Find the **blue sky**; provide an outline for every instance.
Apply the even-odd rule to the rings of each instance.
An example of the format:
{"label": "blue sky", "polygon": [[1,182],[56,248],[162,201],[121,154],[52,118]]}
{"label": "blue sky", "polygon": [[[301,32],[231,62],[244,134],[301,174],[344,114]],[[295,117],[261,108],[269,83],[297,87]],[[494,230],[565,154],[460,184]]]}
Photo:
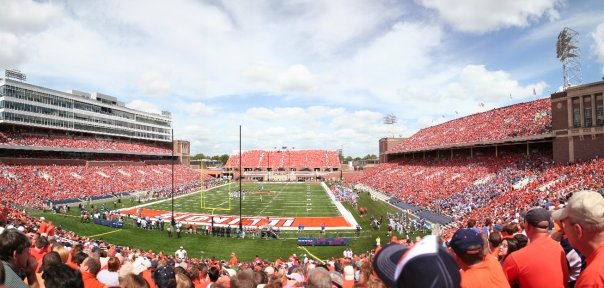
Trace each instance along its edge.
{"label": "blue sky", "polygon": [[[555,43],[559,32],[567,26],[579,33],[583,83],[598,81],[604,76],[604,2],[547,0],[515,1],[483,0],[426,0],[404,1],[385,0],[275,1],[142,1],[56,1],[0,0],[0,68],[17,68],[28,75],[28,82],[62,91],[72,89],[113,95],[133,108],[154,112],[171,110],[176,138],[190,140],[193,154],[229,154],[238,148],[238,126],[243,125],[243,150],[286,146],[301,149],[344,149],[344,155],[359,156],[378,153],[378,139],[389,136],[409,136],[422,128],[466,115],[547,96],[562,86],[562,66],[555,57]],[[382,124],[386,114],[396,114],[398,122],[393,125]]]}

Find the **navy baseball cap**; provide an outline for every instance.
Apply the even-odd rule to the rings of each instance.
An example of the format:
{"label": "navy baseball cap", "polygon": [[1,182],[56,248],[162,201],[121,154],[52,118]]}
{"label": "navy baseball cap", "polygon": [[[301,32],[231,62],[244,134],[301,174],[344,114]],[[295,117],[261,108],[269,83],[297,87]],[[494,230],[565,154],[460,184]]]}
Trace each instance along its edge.
{"label": "navy baseball cap", "polygon": [[455,232],[450,242],[450,247],[458,254],[475,254],[479,253],[482,248],[483,250],[483,239],[479,233],[472,229],[460,229]]}
{"label": "navy baseball cap", "polygon": [[429,235],[412,247],[408,248],[402,245],[394,243],[388,244],[381,248],[376,255],[373,264],[373,269],[387,287],[454,287],[452,288],[460,287],[461,278],[459,268],[452,255],[449,254],[445,248],[438,244],[437,238],[433,235]]}
{"label": "navy baseball cap", "polygon": [[526,222],[532,226],[545,229],[549,228],[551,221],[551,215],[549,211],[541,207],[533,207],[520,215],[525,218]]}

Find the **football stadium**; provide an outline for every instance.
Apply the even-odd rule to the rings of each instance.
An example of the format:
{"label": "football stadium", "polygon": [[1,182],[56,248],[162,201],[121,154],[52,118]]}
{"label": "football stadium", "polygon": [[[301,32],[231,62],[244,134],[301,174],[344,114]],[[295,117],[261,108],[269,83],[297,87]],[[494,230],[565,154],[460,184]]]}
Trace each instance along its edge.
{"label": "football stadium", "polygon": [[425,128],[408,138],[380,139],[380,165],[356,172],[340,163],[337,150],[254,150],[231,156],[218,177],[214,173],[188,165],[188,144],[185,140],[170,141],[170,114],[155,115],[122,107],[117,99],[107,95],[75,91],[65,93],[4,77],[0,82],[1,104],[3,108],[1,142],[3,222],[36,235],[43,235],[66,245],[97,245],[103,249],[136,249],[167,255],[185,245],[193,257],[227,259],[235,250],[245,262],[257,257],[271,261],[292,257],[325,261],[352,248],[365,258],[374,249],[376,241],[389,242],[391,237],[410,243],[418,236],[433,233],[447,240],[457,228],[469,225],[503,230],[510,223],[519,223],[521,212],[534,205],[558,206],[574,191],[604,189],[603,132],[604,118],[603,81],[570,88],[546,98],[499,108]]}
{"label": "football stadium", "polygon": [[[200,82],[203,90],[237,94],[236,101],[224,101],[210,108],[201,102],[189,103],[186,117],[209,114],[235,107],[249,114],[264,114],[260,125],[268,125],[276,112],[294,113],[309,134],[287,131],[287,139],[273,139],[276,132],[288,130],[286,123],[249,133],[236,139],[223,128],[193,121],[184,124],[169,109],[142,109],[157,104],[123,100],[110,94],[116,91],[135,94],[150,76],[154,93],[172,87],[155,73],[145,74],[138,83],[100,92],[85,91],[108,83],[85,84],[80,77],[72,82],[77,90],[60,91],[65,84],[49,76],[30,81],[22,71],[7,68],[0,82],[0,287],[134,287],[269,288],[440,287],[604,287],[604,78],[588,82],[574,81],[574,60],[578,55],[575,31],[566,27],[558,36],[556,56],[563,63],[564,83],[558,90],[544,92],[545,82],[537,83],[539,94],[532,87],[532,97],[513,98],[511,91],[498,106],[458,111],[423,124],[407,136],[370,137],[380,155],[347,161],[342,144],[330,142],[334,135],[360,138],[344,121],[368,130],[365,120],[380,118],[368,108],[347,115],[344,108],[329,109],[312,105],[310,115],[319,118],[331,113],[338,119],[326,125],[292,107],[270,110],[261,103],[239,103],[248,96],[243,90],[222,90],[211,76],[201,79],[184,77],[172,83]],[[242,81],[251,81],[270,97],[280,93],[295,98],[322,85],[340,85],[329,75],[314,74],[302,64],[279,74],[263,64],[252,69],[234,68]],[[404,114],[422,113],[448,105],[449,96],[420,103],[424,110],[403,107]],[[199,147],[219,147],[224,150],[239,146],[220,161],[198,152]],[[120,45],[137,44],[146,37],[139,26],[115,31],[115,35],[133,29],[138,37],[110,40]],[[183,106],[187,88],[177,87],[171,100]],[[493,33],[502,27],[483,29],[454,26],[466,33]],[[364,103],[357,94],[370,93],[362,87],[351,92],[346,101]],[[207,22],[203,24],[229,35],[238,29]],[[451,99],[469,91],[449,84]],[[401,84],[396,93],[402,98],[415,89]],[[364,35],[340,40],[348,46],[370,36]],[[321,46],[308,48],[317,59],[326,55]],[[258,136],[248,150],[243,144],[250,135]],[[513,82],[499,69],[496,81]],[[381,23],[404,31],[406,23]],[[389,113],[383,124],[395,124],[397,118]],[[220,137],[200,135],[210,130],[220,130]],[[301,8],[283,7],[278,10],[285,15]],[[373,61],[384,61],[381,53],[371,53]],[[280,87],[270,87],[268,78],[276,78]],[[391,105],[375,97],[373,105]],[[11,39],[0,26],[0,39]],[[468,73],[460,82],[482,75]],[[302,75],[302,84],[287,78]],[[369,60],[356,58],[352,61],[368,65]],[[249,55],[266,47],[250,47]],[[4,61],[5,50],[0,49],[0,65]],[[320,39],[326,42],[341,30]],[[304,103],[321,102],[309,96]],[[436,75],[435,82],[451,76]],[[246,26],[232,19],[233,27]],[[604,35],[604,22],[596,35]],[[311,135],[320,140],[305,142]],[[531,70],[552,69],[532,66]],[[286,141],[290,146],[275,146]],[[147,101],[161,101],[150,96]]]}

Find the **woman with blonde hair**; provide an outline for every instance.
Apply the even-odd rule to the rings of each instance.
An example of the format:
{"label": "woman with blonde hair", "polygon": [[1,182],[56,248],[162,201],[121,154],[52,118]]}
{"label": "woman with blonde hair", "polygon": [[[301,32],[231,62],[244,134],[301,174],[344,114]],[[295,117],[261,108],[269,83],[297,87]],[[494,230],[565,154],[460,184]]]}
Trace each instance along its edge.
{"label": "woman with blonde hair", "polygon": [[57,252],[60,256],[61,260],[63,264],[67,264],[67,261],[69,257],[69,251],[67,248],[60,244],[54,244],[52,247],[52,251],[53,251]]}

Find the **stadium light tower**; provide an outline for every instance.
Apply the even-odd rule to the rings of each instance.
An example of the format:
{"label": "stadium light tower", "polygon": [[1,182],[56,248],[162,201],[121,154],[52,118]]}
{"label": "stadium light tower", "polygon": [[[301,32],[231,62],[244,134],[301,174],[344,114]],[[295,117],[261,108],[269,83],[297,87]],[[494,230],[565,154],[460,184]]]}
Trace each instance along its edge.
{"label": "stadium light tower", "polygon": [[579,33],[570,28],[566,27],[559,33],[556,45],[556,56],[562,64],[564,82],[563,87],[564,91],[572,85],[581,83],[580,52],[578,42],[578,34]]}
{"label": "stadium light tower", "polygon": [[[389,125],[392,127],[393,127],[393,125],[397,123],[397,117],[393,114],[387,114],[384,118],[384,124]],[[394,138],[394,134],[393,132],[393,136]]]}

